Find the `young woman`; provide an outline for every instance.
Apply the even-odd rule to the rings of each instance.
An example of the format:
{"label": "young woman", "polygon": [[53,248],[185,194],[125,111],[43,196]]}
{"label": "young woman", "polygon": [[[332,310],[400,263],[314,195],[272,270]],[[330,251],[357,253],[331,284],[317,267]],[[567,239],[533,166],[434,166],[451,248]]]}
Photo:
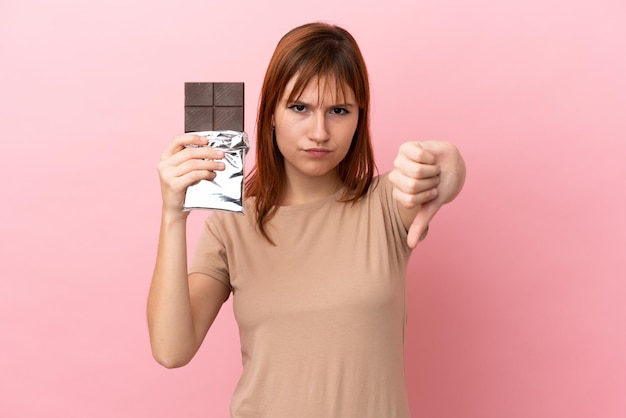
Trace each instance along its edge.
{"label": "young woman", "polygon": [[246,216],[219,211],[208,217],[191,265],[187,266],[186,235],[186,213],[182,209],[186,187],[201,179],[212,179],[223,167],[221,152],[207,147],[187,148],[186,144],[207,144],[202,137],[187,134],[175,137],[163,154],[159,167],[163,202],[161,230],[156,265],[147,305],[152,350],[157,361],[167,367],[179,367],[191,361],[223,303],[232,292],[234,310],[240,332],[243,372],[231,401],[231,417],[333,417],[386,418],[410,416],[404,378],[405,287],[406,267],[411,251],[439,208],[459,194],[465,175],[463,159],[453,145],[437,141],[407,142],[400,147],[392,173],[376,176],[369,130],[369,85],[365,64],[355,40],[343,28],[315,22],[293,29],[281,39],[271,60],[263,85],[257,122],[256,164],[246,180]]}

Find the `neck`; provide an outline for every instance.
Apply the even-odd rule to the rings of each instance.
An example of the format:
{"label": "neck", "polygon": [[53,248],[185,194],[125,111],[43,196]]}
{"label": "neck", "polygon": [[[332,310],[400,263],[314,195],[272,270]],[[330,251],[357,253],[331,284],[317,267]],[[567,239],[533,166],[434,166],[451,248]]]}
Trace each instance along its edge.
{"label": "neck", "polygon": [[332,171],[323,176],[318,177],[300,176],[287,176],[287,181],[283,199],[281,205],[284,206],[290,206],[309,203],[321,200],[330,196],[336,192],[342,187],[342,183],[336,171]]}

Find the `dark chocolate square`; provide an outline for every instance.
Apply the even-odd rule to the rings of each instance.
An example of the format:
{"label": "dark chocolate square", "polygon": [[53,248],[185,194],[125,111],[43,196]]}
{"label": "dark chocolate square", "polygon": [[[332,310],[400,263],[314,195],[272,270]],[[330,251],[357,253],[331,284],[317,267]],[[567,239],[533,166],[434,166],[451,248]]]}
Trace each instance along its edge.
{"label": "dark chocolate square", "polygon": [[185,106],[213,106],[214,101],[213,100],[213,83],[185,83]]}
{"label": "dark chocolate square", "polygon": [[214,130],[228,130],[243,131],[243,107],[214,107]]}
{"label": "dark chocolate square", "polygon": [[185,132],[212,130],[227,130],[244,131],[244,83],[234,83],[224,82],[208,83],[194,82],[185,84]]}
{"label": "dark chocolate square", "polygon": [[243,106],[244,102],[244,88],[243,83],[214,83],[214,90],[215,106]]}
{"label": "dark chocolate square", "polygon": [[214,130],[213,107],[185,107],[185,132]]}

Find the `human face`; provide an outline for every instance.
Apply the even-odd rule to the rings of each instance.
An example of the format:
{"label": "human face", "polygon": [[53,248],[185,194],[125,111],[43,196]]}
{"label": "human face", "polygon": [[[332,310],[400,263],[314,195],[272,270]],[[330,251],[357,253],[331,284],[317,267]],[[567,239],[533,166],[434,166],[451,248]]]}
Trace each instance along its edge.
{"label": "human face", "polygon": [[298,178],[306,180],[317,179],[336,183],[339,177],[336,168],[348,152],[357,127],[359,116],[359,109],[352,90],[347,87],[342,90],[344,94],[338,94],[342,89],[338,89],[334,80],[325,78],[315,78],[310,81],[299,96],[293,101],[288,101],[295,82],[295,76],[287,85],[284,93],[277,105],[273,116],[277,145],[284,159],[285,169],[288,180],[294,181]]}

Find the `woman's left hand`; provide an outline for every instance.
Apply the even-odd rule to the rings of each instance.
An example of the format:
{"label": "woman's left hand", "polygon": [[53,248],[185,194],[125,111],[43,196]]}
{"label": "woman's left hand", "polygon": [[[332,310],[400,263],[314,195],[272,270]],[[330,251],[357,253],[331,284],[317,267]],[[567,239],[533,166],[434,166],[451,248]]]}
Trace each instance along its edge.
{"label": "woman's left hand", "polygon": [[465,163],[458,149],[451,143],[439,141],[421,141],[403,143],[394,162],[394,168],[388,177],[393,185],[393,196],[398,204],[404,224],[408,227],[407,243],[412,248],[416,246],[434,216],[443,205],[452,201],[460,192],[464,184],[466,173]]}

